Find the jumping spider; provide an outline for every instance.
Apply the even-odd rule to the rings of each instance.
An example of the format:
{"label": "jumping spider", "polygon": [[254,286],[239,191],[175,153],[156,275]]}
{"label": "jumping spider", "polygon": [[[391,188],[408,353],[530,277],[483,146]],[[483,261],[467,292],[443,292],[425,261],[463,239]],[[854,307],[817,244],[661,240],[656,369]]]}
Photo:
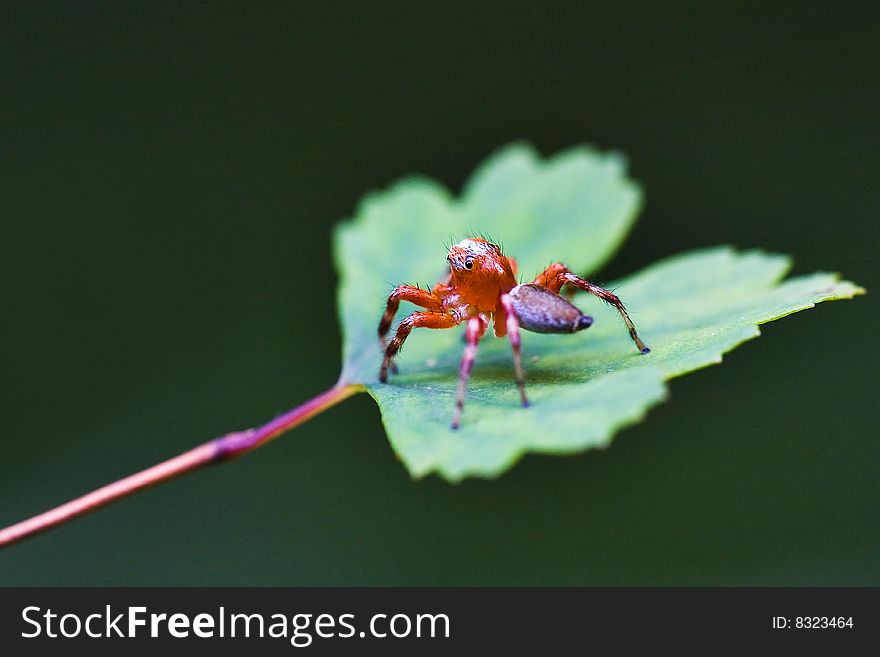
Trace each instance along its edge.
{"label": "jumping spider", "polygon": [[[470,237],[452,246],[448,252],[449,273],[429,291],[410,285],[397,286],[389,296],[386,310],[377,329],[384,356],[379,375],[380,382],[387,382],[389,369],[396,371],[393,360],[413,328],[447,329],[466,322],[466,346],[460,363],[458,388],[451,428],[457,429],[460,425],[467,385],[476,355],[478,343],[488,328],[490,321],[494,321],[494,332],[497,337],[508,336],[513,352],[516,379],[523,406],[527,406],[521,357],[520,328],[539,333],[573,333],[589,327],[593,320],[559,294],[564,285],[572,285],[598,297],[616,308],[625,322],[631,338],[641,353],[648,353],[649,349],[640,338],[620,299],[613,293],[574,274],[560,262],[549,266],[530,283],[516,284],[517,261],[503,255],[500,247],[481,237]],[[401,321],[392,340],[386,346],[385,339],[401,300],[410,302],[426,310],[414,312]]]}

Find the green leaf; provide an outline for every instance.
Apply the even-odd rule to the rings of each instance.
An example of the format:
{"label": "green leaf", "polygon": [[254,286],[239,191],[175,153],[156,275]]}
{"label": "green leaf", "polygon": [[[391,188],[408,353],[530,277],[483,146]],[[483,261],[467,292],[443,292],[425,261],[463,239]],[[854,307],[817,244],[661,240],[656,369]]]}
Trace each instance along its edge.
{"label": "green leaf", "polygon": [[[665,380],[720,361],[723,354],[759,334],[758,325],[813,306],[820,301],[849,298],[864,291],[834,274],[818,273],[781,282],[791,263],[786,256],[720,247],[684,254],[661,261],[628,278],[609,285],[620,296],[652,352],[639,355],[615,312],[593,296],[577,295],[573,301],[596,321],[590,329],[571,335],[522,334],[530,408],[520,408],[508,343],[488,335],[482,342],[469,387],[461,430],[450,430],[462,341],[462,331],[414,331],[397,360],[401,372],[382,385],[376,380],[381,357],[376,331],[389,291],[399,283],[433,285],[443,274],[448,243],[481,232],[503,242],[505,253],[516,258],[523,278],[527,280],[558,259],[580,273],[595,271],[623,241],[640,206],[640,190],[626,175],[623,157],[580,147],[544,161],[527,145],[514,144],[493,156],[475,172],[458,199],[437,183],[423,178],[408,178],[363,199],[355,218],[338,226],[334,249],[340,273],[339,305],[344,339],[343,382],[364,384],[379,405],[391,445],[414,477],[436,472],[452,482],[467,476],[496,477],[527,452],[570,453],[607,445],[617,430],[638,420],[666,395]],[[401,303],[399,319],[415,308]]]}

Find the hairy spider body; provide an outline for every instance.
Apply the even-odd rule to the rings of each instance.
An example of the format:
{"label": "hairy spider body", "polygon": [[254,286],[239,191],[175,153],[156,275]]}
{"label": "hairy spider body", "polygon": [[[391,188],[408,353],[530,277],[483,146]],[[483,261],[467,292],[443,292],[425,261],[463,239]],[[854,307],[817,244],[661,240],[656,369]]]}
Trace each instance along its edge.
{"label": "hairy spider body", "polygon": [[[521,357],[520,328],[539,333],[573,333],[589,327],[593,320],[560,295],[563,286],[570,285],[594,295],[616,308],[625,322],[631,338],[642,353],[650,351],[640,338],[622,303],[616,295],[572,273],[561,263],[553,263],[530,283],[518,285],[516,280],[517,262],[503,254],[500,247],[483,238],[471,237],[453,245],[448,252],[449,273],[429,291],[410,285],[402,285],[395,288],[390,295],[378,329],[379,340],[384,353],[379,375],[380,382],[386,383],[389,369],[395,373],[394,359],[413,328],[445,329],[466,323],[466,344],[459,370],[459,382],[452,425],[455,430],[460,424],[467,385],[476,355],[478,343],[492,322],[496,337],[508,336],[513,352],[515,375],[523,406],[527,406]],[[408,301],[424,309],[411,314],[401,321],[392,340],[386,344],[385,339],[401,301]]]}

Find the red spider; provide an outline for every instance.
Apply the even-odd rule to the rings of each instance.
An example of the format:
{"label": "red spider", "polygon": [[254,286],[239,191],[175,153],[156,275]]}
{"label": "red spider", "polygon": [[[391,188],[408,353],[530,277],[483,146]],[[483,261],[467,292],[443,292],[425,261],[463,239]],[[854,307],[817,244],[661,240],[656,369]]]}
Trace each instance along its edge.
{"label": "red spider", "polygon": [[[410,285],[397,286],[389,296],[386,310],[379,325],[378,332],[384,355],[379,375],[380,382],[386,382],[389,368],[396,373],[393,360],[413,328],[448,329],[466,321],[466,347],[460,364],[459,381],[452,428],[457,429],[460,423],[467,385],[479,343],[492,319],[496,337],[508,336],[513,352],[516,380],[524,407],[528,405],[524,387],[519,328],[540,333],[572,333],[590,327],[592,320],[559,294],[564,285],[570,284],[596,296],[615,307],[623,318],[630,336],[641,353],[648,353],[649,349],[641,340],[621,301],[613,293],[574,274],[562,263],[552,264],[528,284],[516,284],[516,260],[504,256],[499,246],[479,236],[463,240],[450,248],[447,260],[451,271],[429,291]],[[402,299],[427,310],[412,313],[400,322],[394,338],[386,345],[384,340]]]}

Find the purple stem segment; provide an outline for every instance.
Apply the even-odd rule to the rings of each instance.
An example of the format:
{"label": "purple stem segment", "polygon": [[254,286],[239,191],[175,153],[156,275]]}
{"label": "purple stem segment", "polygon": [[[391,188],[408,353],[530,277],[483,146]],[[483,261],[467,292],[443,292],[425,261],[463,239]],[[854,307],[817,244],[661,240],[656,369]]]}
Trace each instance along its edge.
{"label": "purple stem segment", "polygon": [[226,461],[259,447],[354,394],[364,390],[363,386],[355,384],[338,384],[299,406],[277,417],[260,427],[232,433],[219,437],[163,462],[100,488],[45,512],[0,530],[0,548],[49,529],[141,490],[205,466]]}

